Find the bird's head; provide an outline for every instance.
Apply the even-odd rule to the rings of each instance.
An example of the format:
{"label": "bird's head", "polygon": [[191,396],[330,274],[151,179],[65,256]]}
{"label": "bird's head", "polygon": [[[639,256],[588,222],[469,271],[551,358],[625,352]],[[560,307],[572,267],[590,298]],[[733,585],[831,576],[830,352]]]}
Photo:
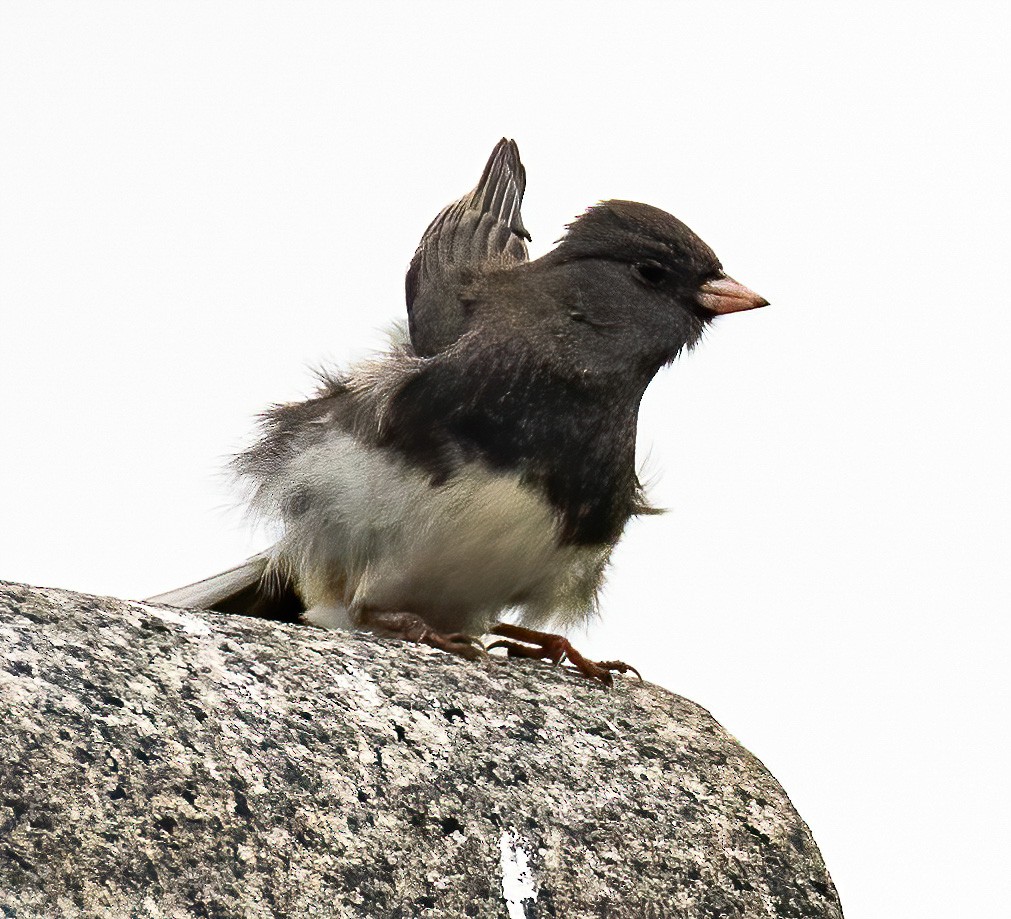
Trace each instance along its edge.
{"label": "bird's head", "polygon": [[609,200],[592,207],[571,224],[557,247],[542,260],[558,281],[557,286],[568,286],[571,292],[566,298],[571,319],[619,348],[614,357],[640,356],[654,370],[697,342],[706,324],[718,315],[768,305],[766,300],[726,275],[713,250],[680,220],[655,207],[631,201]]}

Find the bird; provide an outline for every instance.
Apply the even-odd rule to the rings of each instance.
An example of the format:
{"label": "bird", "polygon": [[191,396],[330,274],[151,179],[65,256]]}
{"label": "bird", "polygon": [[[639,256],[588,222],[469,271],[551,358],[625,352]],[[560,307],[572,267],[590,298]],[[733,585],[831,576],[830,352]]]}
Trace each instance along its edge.
{"label": "bird", "polygon": [[321,372],[316,394],[302,401],[274,406],[262,415],[259,438],[232,462],[254,514],[280,524],[283,535],[273,546],[229,571],[148,599],[152,602],[348,629],[421,643],[476,661],[498,646],[513,656],[568,662],[582,675],[610,686],[613,673],[639,672],[622,661],[590,661],[560,632],[593,619],[610,556],[631,518],[654,513],[635,468],[638,409],[648,384],[663,367],[694,347],[717,316],[767,306],[767,301],[729,276],[711,248],[681,221],[659,208],[628,200],[603,200],[575,218],[551,252],[531,261],[521,212],[527,177],[515,142],[504,137],[495,147],[475,188],[440,212],[424,232],[405,278],[407,327],[385,351],[344,370]]}

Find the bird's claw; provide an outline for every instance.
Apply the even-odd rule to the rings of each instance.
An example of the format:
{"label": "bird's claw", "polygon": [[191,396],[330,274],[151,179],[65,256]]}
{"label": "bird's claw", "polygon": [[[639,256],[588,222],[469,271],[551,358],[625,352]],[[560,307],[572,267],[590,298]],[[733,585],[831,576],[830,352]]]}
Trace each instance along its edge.
{"label": "bird's claw", "polygon": [[368,610],[361,613],[361,625],[387,637],[396,638],[420,644],[424,644],[469,660],[477,661],[487,657],[487,652],[479,639],[462,632],[444,633],[435,630],[420,616],[407,612],[401,612]]}
{"label": "bird's claw", "polygon": [[[429,631],[428,635],[422,639],[423,642],[469,660],[481,660],[488,656],[486,648],[480,640],[473,636],[461,632],[445,634]],[[441,644],[431,640],[435,638],[441,640]]]}
{"label": "bird's claw", "polygon": [[576,650],[567,639],[561,636],[507,624],[498,624],[491,631],[507,637],[498,639],[487,646],[487,652],[497,647],[506,649],[508,656],[550,661],[555,666],[567,659],[578,672],[588,679],[596,680],[606,686],[613,685],[612,673],[634,673],[642,681],[641,675],[637,669],[622,661],[592,661]]}

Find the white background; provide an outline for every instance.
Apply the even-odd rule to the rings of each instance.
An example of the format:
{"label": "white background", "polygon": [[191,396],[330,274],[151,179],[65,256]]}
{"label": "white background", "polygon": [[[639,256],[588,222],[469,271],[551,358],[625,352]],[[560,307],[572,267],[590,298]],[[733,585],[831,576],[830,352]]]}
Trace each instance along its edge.
{"label": "white background", "polygon": [[172,3],[0,4],[0,508],[0,578],[135,598],[168,589],[236,563],[265,544],[245,528],[219,469],[248,438],[256,411],[312,390],[311,365],[359,357],[382,342],[381,328],[403,315],[402,276],[421,232],[440,207],[471,187],[499,136],[516,137],[530,176],[524,216],[539,255],[582,208],[606,196],[639,199],[675,212],[715,248],[731,274],[773,301],[768,309],[721,319],[701,347],[653,382],[641,411],[640,444],[655,474],[653,499],[671,513],[633,523],[616,556],[599,621],[580,639],[591,654],[633,661],[647,677],[706,706],[777,775],[816,834],[849,917],[1004,915],[1008,886],[1008,356],[1009,350],[1008,17],[1005,4],[616,3],[608,14],[584,4]]}

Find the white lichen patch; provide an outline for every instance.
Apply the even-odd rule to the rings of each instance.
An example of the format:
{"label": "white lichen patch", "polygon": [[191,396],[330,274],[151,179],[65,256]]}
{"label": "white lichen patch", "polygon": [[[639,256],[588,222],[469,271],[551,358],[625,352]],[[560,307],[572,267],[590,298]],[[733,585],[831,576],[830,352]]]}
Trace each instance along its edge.
{"label": "white lichen patch", "polygon": [[504,901],[506,903],[509,919],[524,919],[526,913],[523,905],[524,901],[536,901],[536,890],[529,864],[529,859],[518,834],[510,830],[504,830],[499,839],[501,881]]}
{"label": "white lichen patch", "polygon": [[187,634],[202,635],[210,634],[211,630],[206,621],[189,613],[169,607],[145,604],[134,604],[134,606],[141,608],[147,613],[165,621],[180,626]]}

